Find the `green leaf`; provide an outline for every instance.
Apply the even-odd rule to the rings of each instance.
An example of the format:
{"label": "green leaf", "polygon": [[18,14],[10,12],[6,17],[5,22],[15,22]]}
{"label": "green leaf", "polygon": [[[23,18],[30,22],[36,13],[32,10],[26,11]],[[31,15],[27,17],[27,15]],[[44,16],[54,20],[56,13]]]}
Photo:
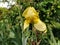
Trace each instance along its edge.
{"label": "green leaf", "polygon": [[60,23],[58,22],[53,21],[51,22],[54,28],[60,29]]}
{"label": "green leaf", "polygon": [[60,45],[60,40],[58,40],[58,45]]}

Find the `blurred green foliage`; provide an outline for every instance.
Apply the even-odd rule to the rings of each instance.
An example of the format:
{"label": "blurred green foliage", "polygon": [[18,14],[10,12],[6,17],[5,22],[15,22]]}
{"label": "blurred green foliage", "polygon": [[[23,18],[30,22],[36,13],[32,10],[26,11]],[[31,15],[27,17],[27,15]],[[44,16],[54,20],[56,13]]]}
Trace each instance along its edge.
{"label": "blurred green foliage", "polygon": [[[32,45],[32,43],[36,43],[40,41],[40,45],[60,45],[60,0],[22,0],[24,1],[20,0],[17,0],[15,5],[12,5],[11,8],[7,9],[8,8],[0,8],[0,45]],[[31,25],[27,28],[25,32],[23,32],[23,25],[25,18],[23,17],[22,16],[23,11],[29,6],[33,6],[39,13],[39,16],[42,21],[45,22],[45,23],[47,27],[47,33],[45,33],[37,31],[33,31]]]}

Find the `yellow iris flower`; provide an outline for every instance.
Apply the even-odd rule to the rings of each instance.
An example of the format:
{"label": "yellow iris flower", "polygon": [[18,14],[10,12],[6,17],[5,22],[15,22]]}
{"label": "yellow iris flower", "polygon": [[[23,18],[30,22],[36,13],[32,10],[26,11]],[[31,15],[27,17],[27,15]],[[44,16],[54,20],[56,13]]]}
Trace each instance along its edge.
{"label": "yellow iris flower", "polygon": [[46,27],[45,23],[42,22],[39,18],[39,13],[33,8],[35,7],[29,7],[26,9],[25,10],[22,15],[24,18],[25,16],[24,26],[24,30],[28,27],[30,23],[33,23],[35,28],[40,31],[46,31]]}

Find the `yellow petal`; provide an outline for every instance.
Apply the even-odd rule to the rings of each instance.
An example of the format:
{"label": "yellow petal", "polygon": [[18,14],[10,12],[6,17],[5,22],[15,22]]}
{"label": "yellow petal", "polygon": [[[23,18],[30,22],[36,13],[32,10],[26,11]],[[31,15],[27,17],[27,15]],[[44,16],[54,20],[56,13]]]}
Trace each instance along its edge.
{"label": "yellow petal", "polygon": [[22,15],[26,18],[29,17],[38,16],[38,12],[32,7],[27,7],[29,8],[26,8]]}
{"label": "yellow petal", "polygon": [[42,33],[46,33],[48,31],[46,30]]}
{"label": "yellow petal", "polygon": [[41,31],[45,31],[46,30],[46,26],[45,23],[43,23],[40,19],[36,19],[38,22],[34,24],[34,26],[37,30]]}
{"label": "yellow petal", "polygon": [[30,20],[25,20],[24,23],[24,30],[28,27],[29,27]]}

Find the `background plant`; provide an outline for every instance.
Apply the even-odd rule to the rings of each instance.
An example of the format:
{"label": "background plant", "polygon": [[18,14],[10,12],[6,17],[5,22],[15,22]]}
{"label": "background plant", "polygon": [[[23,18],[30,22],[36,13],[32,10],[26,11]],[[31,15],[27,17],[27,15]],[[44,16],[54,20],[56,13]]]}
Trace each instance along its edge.
{"label": "background plant", "polygon": [[[0,8],[0,45],[32,45],[34,42],[34,44],[40,42],[40,45],[59,45],[60,43],[60,34],[59,36],[60,32],[60,0],[56,1],[58,0],[22,0],[24,1],[20,0],[15,0],[16,4],[11,6],[12,7],[8,9],[6,8]],[[42,21],[45,22],[45,23],[47,27],[47,33],[36,31],[31,31],[34,30],[34,28],[33,30],[31,25],[32,25],[31,23],[30,26],[25,30],[27,31],[23,32],[23,24],[25,19],[22,15],[23,11],[29,6],[33,6],[39,13],[39,16]],[[6,2],[8,0],[3,0],[3,2]]]}

